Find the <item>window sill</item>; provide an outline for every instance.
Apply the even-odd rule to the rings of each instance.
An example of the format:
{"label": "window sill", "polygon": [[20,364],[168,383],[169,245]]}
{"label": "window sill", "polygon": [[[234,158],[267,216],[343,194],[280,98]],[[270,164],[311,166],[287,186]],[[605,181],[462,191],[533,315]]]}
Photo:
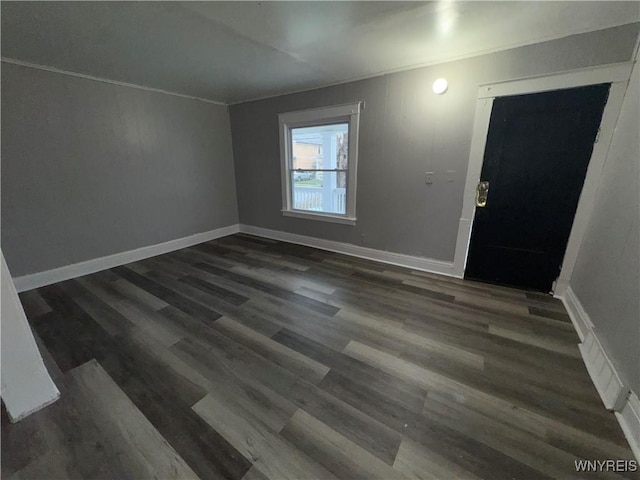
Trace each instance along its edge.
{"label": "window sill", "polygon": [[307,219],[341,224],[354,225],[356,224],[356,218],[343,216],[338,216],[329,214],[315,213],[303,211],[293,210],[282,210],[283,216],[287,216],[291,217]]}

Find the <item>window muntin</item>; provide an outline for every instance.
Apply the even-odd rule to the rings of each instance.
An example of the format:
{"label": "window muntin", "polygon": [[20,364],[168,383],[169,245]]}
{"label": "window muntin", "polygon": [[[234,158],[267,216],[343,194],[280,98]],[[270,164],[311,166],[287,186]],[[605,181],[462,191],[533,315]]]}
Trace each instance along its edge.
{"label": "window muntin", "polygon": [[344,123],[291,128],[290,132],[292,156],[291,180],[290,184],[292,201],[291,209],[298,210],[346,215],[346,196],[348,169],[348,139],[349,123]]}
{"label": "window muntin", "polygon": [[343,223],[355,224],[355,197],[359,104],[346,105],[289,113],[280,115],[283,186],[283,215],[294,216]]}

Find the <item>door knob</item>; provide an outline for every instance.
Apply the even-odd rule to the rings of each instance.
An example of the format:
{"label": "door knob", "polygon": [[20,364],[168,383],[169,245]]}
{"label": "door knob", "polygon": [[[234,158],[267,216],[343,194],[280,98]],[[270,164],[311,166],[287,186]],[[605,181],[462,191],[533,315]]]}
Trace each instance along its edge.
{"label": "door knob", "polygon": [[489,188],[489,181],[482,181],[478,183],[476,191],[476,207],[485,207],[487,203],[487,200]]}

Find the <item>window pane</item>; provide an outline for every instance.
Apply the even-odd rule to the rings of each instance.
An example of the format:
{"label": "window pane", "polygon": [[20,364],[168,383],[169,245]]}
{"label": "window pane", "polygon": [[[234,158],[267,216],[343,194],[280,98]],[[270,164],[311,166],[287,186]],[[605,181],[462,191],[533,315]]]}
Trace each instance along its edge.
{"label": "window pane", "polygon": [[291,129],[293,165],[292,169],[348,169],[348,123],[296,128]]}
{"label": "window pane", "polygon": [[346,172],[312,172],[303,170],[291,172],[292,178],[292,209],[346,215],[346,188],[339,183],[346,185]]}

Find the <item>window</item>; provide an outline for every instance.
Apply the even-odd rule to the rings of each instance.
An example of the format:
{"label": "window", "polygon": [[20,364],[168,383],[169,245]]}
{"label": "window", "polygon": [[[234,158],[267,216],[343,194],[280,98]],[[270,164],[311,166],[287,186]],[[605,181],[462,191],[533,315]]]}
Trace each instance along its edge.
{"label": "window", "polygon": [[280,114],[279,119],[280,126],[283,215],[349,224],[355,224],[356,173],[360,103],[349,104]]}

